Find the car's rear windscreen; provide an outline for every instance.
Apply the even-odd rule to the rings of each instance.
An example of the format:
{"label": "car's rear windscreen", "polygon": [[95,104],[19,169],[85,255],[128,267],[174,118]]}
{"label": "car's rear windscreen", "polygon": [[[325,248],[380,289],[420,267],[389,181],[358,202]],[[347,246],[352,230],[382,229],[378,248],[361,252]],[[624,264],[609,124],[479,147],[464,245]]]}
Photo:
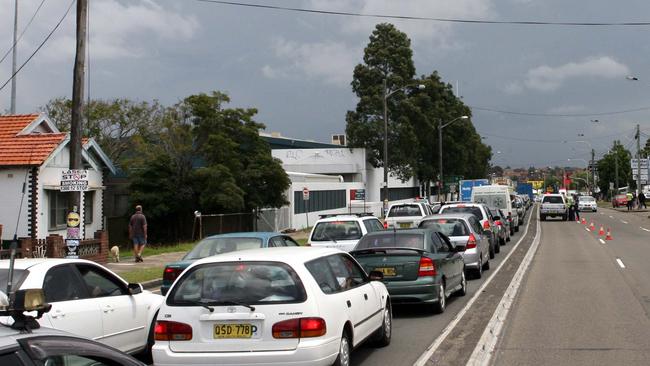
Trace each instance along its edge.
{"label": "car's rear windscreen", "polygon": [[306,301],[306,295],[303,285],[299,277],[291,267],[283,263],[275,262],[253,262],[242,261],[238,262],[221,262],[204,264],[192,268],[178,280],[168,297],[167,304],[179,306],[195,306],[199,303],[207,305],[227,305],[238,303],[250,305],[257,304],[293,303]]}
{"label": "car's rear windscreen", "polygon": [[422,216],[422,214],[419,205],[400,205],[398,206],[392,206],[388,214],[388,217],[397,217],[418,216]]}
{"label": "car's rear windscreen", "polygon": [[183,259],[190,260],[195,260],[218,254],[242,250],[260,248],[262,245],[262,240],[258,238],[246,237],[219,237],[217,238],[206,238],[199,242],[191,251],[187,253]]}
{"label": "car's rear windscreen", "polygon": [[481,210],[479,207],[457,206],[452,206],[450,207],[444,207],[442,208],[440,213],[448,214],[451,213],[468,213],[472,214],[478,218],[479,220],[483,220],[483,215]]}
{"label": "car's rear windscreen", "polygon": [[424,249],[424,234],[420,233],[401,233],[398,231],[388,231],[379,235],[364,236],[359,242],[355,248],[355,250],[359,250],[377,248],[383,248],[388,247],[392,248],[397,247],[403,247],[420,249]]}
{"label": "car's rear windscreen", "polygon": [[460,236],[469,236],[470,232],[466,224],[463,219],[449,218],[437,219],[422,221],[419,227],[422,228],[432,229],[435,231],[440,232],[449,237]]}
{"label": "car's rear windscreen", "polygon": [[473,197],[473,202],[480,203],[484,204],[491,208],[506,209],[507,207],[507,202],[508,196],[505,194],[475,194],[474,199]]}
{"label": "car's rear windscreen", "polygon": [[561,204],[565,203],[564,202],[561,196],[545,196],[543,199],[542,203]]}
{"label": "car's rear windscreen", "polygon": [[321,222],[317,224],[313,232],[311,239],[312,242],[321,241],[355,240],[358,240],[362,235],[361,229],[357,221],[332,221],[328,222]]}

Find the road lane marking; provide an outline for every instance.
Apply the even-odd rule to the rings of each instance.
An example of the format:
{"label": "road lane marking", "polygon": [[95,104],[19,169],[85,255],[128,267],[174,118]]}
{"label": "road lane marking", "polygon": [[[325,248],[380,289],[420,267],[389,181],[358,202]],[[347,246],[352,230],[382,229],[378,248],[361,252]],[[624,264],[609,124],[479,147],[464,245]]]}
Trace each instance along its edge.
{"label": "road lane marking", "polygon": [[626,224],[628,224],[628,222],[623,220],[619,220],[623,223]]}
{"label": "road lane marking", "polygon": [[610,215],[609,218],[611,219],[615,218],[614,217]]}
{"label": "road lane marking", "polygon": [[585,227],[585,230],[588,232],[592,231],[588,228],[586,227]]}
{"label": "road lane marking", "polygon": [[602,212],[599,213],[602,215],[604,215],[604,213]]}
{"label": "road lane marking", "polygon": [[623,269],[627,268],[626,267],[623,262],[622,262],[620,258],[616,258],[616,260],[619,266]]}
{"label": "road lane marking", "polygon": [[604,240],[601,238],[598,240],[602,243],[600,244],[606,244]]}
{"label": "road lane marking", "polygon": [[537,227],[537,232],[532,244],[527,252],[492,316],[489,322],[484,330],[480,339],[473,351],[466,365],[471,366],[488,366],[494,353],[497,342],[515,298],[526,273],[538,249],[541,239],[540,232],[541,228],[538,220]]}
{"label": "road lane marking", "polygon": [[644,228],[645,227],[641,227],[639,228],[647,232],[650,232],[650,229]]}
{"label": "road lane marking", "polygon": [[[420,356],[413,365],[416,366],[422,366],[428,363],[428,362],[431,357],[446,338],[453,330],[462,318],[469,310],[473,304],[483,292],[510,257],[516,250],[526,236],[530,225],[532,214],[529,218],[522,236],[512,248],[508,254],[494,271],[476,291],[476,292],[461,311],[455,315],[451,322],[445,327],[441,333],[425,351]],[[541,227],[539,218],[538,217],[536,229],[537,227],[536,237],[541,234]]]}

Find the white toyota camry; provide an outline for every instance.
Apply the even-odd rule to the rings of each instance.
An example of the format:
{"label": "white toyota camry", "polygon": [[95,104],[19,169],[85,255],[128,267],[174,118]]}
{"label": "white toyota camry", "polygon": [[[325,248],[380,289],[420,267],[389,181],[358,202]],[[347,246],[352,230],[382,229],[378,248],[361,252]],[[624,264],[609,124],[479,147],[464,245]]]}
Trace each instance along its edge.
{"label": "white toyota camry", "polygon": [[155,329],[155,344],[152,350],[154,364],[160,365],[349,365],[351,349],[370,339],[379,347],[390,344],[392,325],[392,315],[389,296],[379,271],[368,276],[352,256],[337,249],[298,247],[239,251],[205,258],[189,266],[172,286],[159,313]]}
{"label": "white toyota camry", "polygon": [[[80,259],[37,259],[16,259],[13,282],[16,289],[43,288],[46,302],[51,304],[52,308],[39,321],[40,325],[65,331],[101,342],[127,353],[136,353],[149,350],[153,342],[153,326],[156,314],[163,300],[162,296],[143,290],[140,284],[129,284],[113,272],[94,262]],[[0,260],[0,285],[4,290],[7,284],[9,260]],[[7,323],[9,318],[0,318],[0,322]]]}

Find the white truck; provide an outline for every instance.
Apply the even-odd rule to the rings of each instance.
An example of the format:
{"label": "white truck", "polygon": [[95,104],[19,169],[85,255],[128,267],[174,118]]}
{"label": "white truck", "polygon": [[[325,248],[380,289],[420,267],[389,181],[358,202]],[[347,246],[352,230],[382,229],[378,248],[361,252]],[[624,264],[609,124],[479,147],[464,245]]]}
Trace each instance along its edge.
{"label": "white truck", "polygon": [[474,187],[472,191],[471,201],[477,203],[482,203],[491,208],[503,210],[506,215],[511,227],[511,235],[513,235],[515,231],[519,231],[519,227],[521,222],[520,218],[515,207],[513,207],[512,200],[517,193],[509,186],[503,185],[486,185],[482,186]]}

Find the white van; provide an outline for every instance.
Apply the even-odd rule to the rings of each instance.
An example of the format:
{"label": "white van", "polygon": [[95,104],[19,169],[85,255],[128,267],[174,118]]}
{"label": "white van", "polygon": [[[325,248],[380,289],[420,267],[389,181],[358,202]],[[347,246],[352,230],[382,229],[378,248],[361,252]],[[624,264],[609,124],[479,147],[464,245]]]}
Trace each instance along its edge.
{"label": "white van", "polygon": [[511,203],[515,193],[511,187],[503,185],[486,185],[482,186],[473,187],[471,197],[471,202],[486,204],[488,207],[496,209],[502,209],[506,215],[507,213],[511,229],[511,236],[514,232],[519,230],[520,220],[518,213]]}

